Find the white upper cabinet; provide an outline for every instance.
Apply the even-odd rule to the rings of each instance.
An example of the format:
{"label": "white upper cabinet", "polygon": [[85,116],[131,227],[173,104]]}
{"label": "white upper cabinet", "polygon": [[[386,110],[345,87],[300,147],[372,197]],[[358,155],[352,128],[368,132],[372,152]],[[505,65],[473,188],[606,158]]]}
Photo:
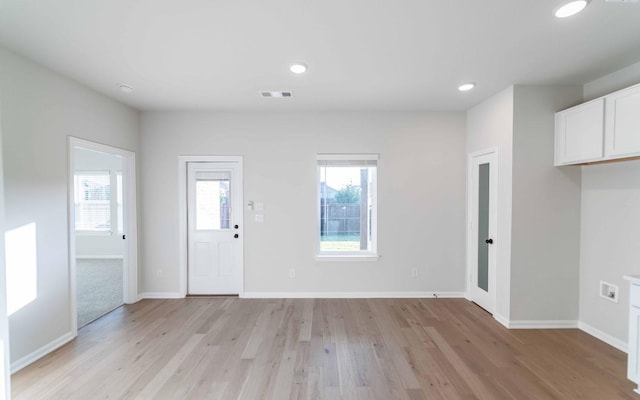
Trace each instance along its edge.
{"label": "white upper cabinet", "polygon": [[604,99],[598,99],[593,101],[556,113],[555,128],[555,165],[561,165],[585,162],[597,160],[603,157]]}
{"label": "white upper cabinet", "polygon": [[616,92],[605,97],[606,101],[605,153],[605,157],[610,158],[636,156],[640,154],[640,84],[626,89]]}
{"label": "white upper cabinet", "polygon": [[555,165],[567,165],[620,159],[640,156],[640,84],[613,93],[557,113],[555,123]]}

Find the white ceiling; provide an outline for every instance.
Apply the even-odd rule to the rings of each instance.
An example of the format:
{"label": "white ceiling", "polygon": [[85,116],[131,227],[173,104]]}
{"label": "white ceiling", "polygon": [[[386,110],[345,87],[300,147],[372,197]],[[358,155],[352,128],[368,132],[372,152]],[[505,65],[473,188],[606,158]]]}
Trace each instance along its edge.
{"label": "white ceiling", "polygon": [[[603,0],[593,0],[583,13],[560,21],[551,15],[560,0],[157,0],[0,0],[0,44],[138,109],[307,110],[464,110],[511,84],[581,84],[640,60],[640,4],[607,3]],[[293,90],[294,99],[262,99],[257,92],[265,90]],[[309,65],[308,73],[296,77],[287,70],[289,64],[300,59]],[[477,88],[464,94],[457,91],[457,85],[469,81],[477,82]],[[136,89],[129,95],[119,92],[118,83],[127,83]]]}

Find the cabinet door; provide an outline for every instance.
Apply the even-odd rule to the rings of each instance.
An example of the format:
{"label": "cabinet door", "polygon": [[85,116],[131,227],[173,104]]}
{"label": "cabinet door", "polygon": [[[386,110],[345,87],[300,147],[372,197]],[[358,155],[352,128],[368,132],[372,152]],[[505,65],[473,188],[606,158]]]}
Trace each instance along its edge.
{"label": "cabinet door", "polygon": [[630,304],[629,334],[628,341],[628,379],[636,383],[640,383],[640,361],[638,352],[639,348],[640,320],[640,309]]}
{"label": "cabinet door", "polygon": [[604,99],[598,99],[560,112],[556,114],[555,141],[555,165],[559,165],[583,162],[597,160],[603,158],[604,104]]}
{"label": "cabinet door", "polygon": [[620,91],[605,97],[606,101],[605,155],[607,157],[633,156],[640,155],[640,85],[637,85]]}

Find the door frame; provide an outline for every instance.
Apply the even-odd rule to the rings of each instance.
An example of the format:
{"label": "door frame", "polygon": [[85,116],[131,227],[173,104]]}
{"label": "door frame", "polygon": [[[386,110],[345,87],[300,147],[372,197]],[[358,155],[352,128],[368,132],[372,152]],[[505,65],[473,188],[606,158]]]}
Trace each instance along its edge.
{"label": "door frame", "polygon": [[77,285],[76,276],[77,272],[76,261],[75,216],[74,191],[75,157],[74,150],[78,148],[100,152],[122,157],[123,201],[123,231],[127,238],[123,247],[123,299],[125,304],[131,304],[139,301],[138,284],[138,257],[137,216],[136,167],[135,152],[71,136],[68,136],[68,216],[69,288],[71,319],[71,329],[73,336],[77,336],[78,331],[77,320]]}
{"label": "door frame", "polygon": [[479,151],[468,154],[467,169],[467,229],[466,293],[465,297],[470,301],[474,300],[472,283],[474,283],[473,274],[477,272],[477,229],[476,222],[478,218],[475,205],[477,198],[475,191],[476,187],[474,177],[474,160],[480,157],[490,156],[493,167],[490,172],[490,216],[489,227],[493,226],[493,231],[491,235],[495,243],[491,245],[489,255],[493,260],[489,262],[488,281],[490,288],[494,289],[489,294],[489,303],[487,311],[492,314],[496,315],[496,310],[498,287],[497,283],[498,253],[498,247],[500,244],[498,228],[498,199],[500,190],[499,169],[499,157],[498,148],[489,148],[484,150]]}
{"label": "door frame", "polygon": [[[178,211],[179,227],[178,231],[179,237],[179,268],[180,272],[179,281],[179,297],[187,297],[188,267],[188,211],[187,207],[188,201],[187,197],[188,193],[187,188],[188,181],[187,172],[187,164],[198,162],[206,163],[210,162],[227,163],[238,163],[238,176],[234,178],[240,181],[238,198],[235,202],[236,206],[240,208],[238,215],[238,223],[242,228],[242,232],[247,232],[244,228],[244,202],[243,156],[178,156]],[[244,235],[241,235],[239,243],[240,249],[240,273],[241,281],[240,285],[239,296],[242,297],[244,293]]]}

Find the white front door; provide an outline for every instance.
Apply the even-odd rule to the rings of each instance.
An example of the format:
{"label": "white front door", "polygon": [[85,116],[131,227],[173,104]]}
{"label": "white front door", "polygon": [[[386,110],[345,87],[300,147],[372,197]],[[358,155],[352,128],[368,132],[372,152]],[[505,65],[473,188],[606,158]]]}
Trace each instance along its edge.
{"label": "white front door", "polygon": [[240,294],[242,287],[242,231],[241,227],[242,199],[242,186],[239,162],[189,162],[187,166],[188,252],[188,294],[197,295],[224,294]]}
{"label": "white front door", "polygon": [[468,226],[468,257],[470,289],[469,294],[470,299],[490,313],[494,312],[496,257],[497,240],[496,236],[497,214],[497,156],[495,152],[490,152],[470,157],[469,186],[469,211],[470,220]]}

